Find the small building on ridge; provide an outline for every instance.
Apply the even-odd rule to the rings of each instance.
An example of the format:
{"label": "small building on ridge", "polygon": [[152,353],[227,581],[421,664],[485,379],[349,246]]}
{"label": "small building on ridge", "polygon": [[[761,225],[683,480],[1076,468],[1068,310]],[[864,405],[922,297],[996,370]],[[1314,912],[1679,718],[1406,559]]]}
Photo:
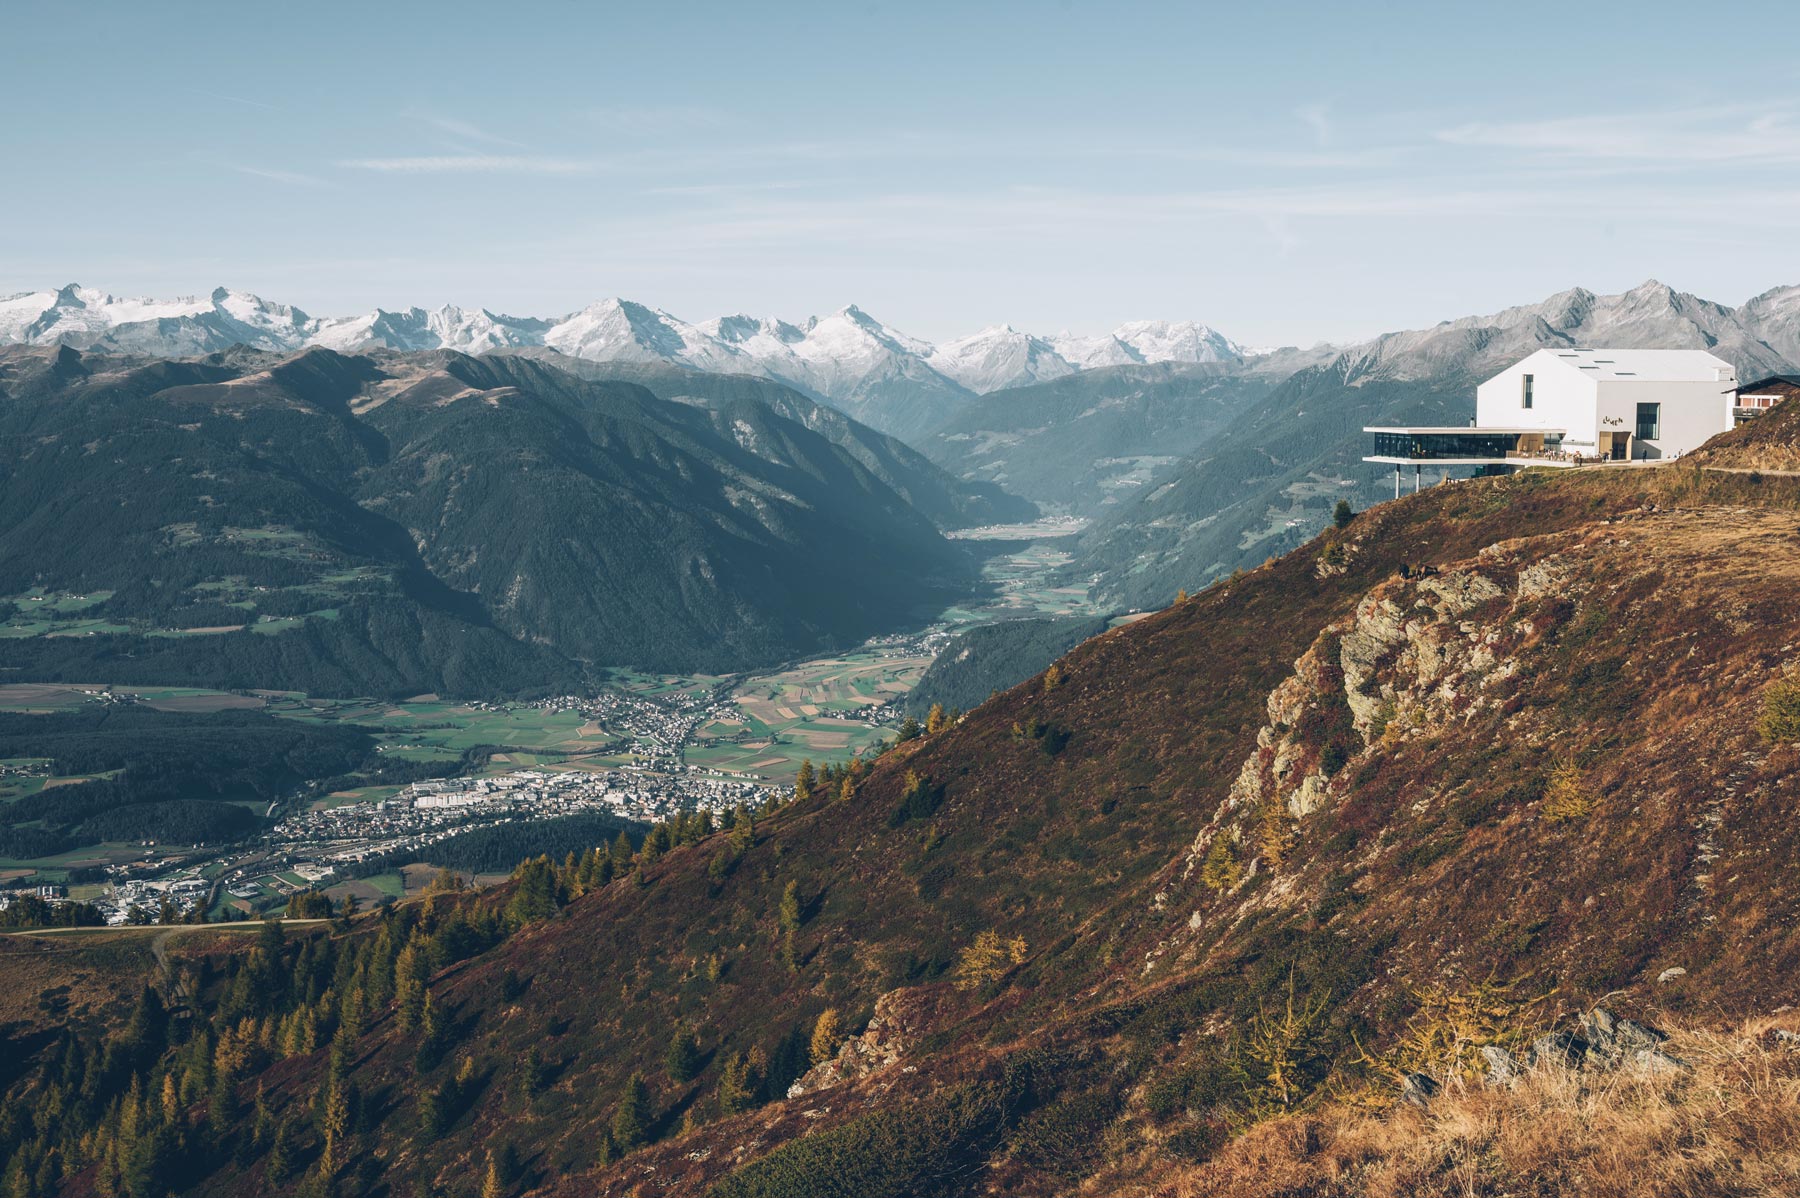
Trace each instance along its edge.
{"label": "small building on ridge", "polygon": [[1477,386],[1475,417],[1467,427],[1367,427],[1374,438],[1373,452],[1364,461],[1395,465],[1397,494],[1403,465],[1413,464],[1416,478],[1424,467],[1476,467],[1485,472],[1504,473],[1527,466],[1565,467],[1592,463],[1666,460],[1676,458],[1737,424],[1738,390],[1734,367],[1704,350],[1541,349]]}

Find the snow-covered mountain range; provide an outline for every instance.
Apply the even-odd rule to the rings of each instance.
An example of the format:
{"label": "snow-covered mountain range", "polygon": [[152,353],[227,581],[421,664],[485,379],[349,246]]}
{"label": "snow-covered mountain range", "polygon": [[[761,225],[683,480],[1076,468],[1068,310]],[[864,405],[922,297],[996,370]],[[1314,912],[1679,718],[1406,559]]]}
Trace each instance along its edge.
{"label": "snow-covered mountain range", "polygon": [[403,350],[451,349],[475,354],[537,345],[591,361],[663,362],[707,371],[758,374],[798,386],[874,426],[905,437],[933,426],[974,394],[1056,378],[1089,368],[1136,363],[1236,361],[1246,355],[1239,345],[1208,327],[1189,321],[1138,321],[1101,336],[1036,336],[1002,324],[938,346],[903,334],[853,306],[799,323],[737,314],[692,324],[666,312],[622,299],[605,299],[572,314],[548,319],[524,318],[448,306],[322,318],[246,293],[220,287],[208,296],[163,300],[120,297],[100,290],[71,285],[0,298],[0,343],[50,344],[175,356],[210,353],[237,344],[284,352],[317,344],[342,351],[374,345]]}

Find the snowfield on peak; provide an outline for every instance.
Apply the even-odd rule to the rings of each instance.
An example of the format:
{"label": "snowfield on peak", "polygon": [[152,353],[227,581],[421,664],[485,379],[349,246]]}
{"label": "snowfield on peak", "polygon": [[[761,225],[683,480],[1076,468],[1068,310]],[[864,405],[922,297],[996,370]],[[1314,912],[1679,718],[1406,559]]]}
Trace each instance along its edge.
{"label": "snowfield on peak", "polygon": [[797,323],[739,313],[695,323],[623,298],[604,299],[578,311],[549,318],[519,317],[457,307],[380,309],[353,316],[313,317],[298,308],[221,287],[204,297],[131,298],[71,285],[0,297],[0,343],[68,344],[77,348],[178,357],[218,352],[238,343],[269,351],[289,351],[316,345],[345,352],[375,346],[407,351],[445,349],[475,354],[538,346],[594,362],[664,363],[715,373],[748,373],[792,385],[886,431],[908,436],[933,426],[977,394],[1060,378],[1091,367],[1139,363],[1231,361],[1245,356],[1233,341],[1195,322],[1138,321],[1103,336],[1037,336],[1003,324],[938,345],[906,335],[853,305]]}

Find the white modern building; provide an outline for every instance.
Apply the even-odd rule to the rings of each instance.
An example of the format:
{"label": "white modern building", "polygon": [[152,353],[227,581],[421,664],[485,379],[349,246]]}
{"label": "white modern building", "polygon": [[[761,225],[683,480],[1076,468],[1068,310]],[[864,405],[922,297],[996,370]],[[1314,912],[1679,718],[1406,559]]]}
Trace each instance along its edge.
{"label": "white modern building", "polygon": [[1423,468],[1477,467],[1489,472],[1504,472],[1523,467],[1673,459],[1734,426],[1737,383],[1734,367],[1709,352],[1698,350],[1540,349],[1477,387],[1475,419],[1466,427],[1367,427],[1374,438],[1374,451],[1365,461],[1395,465],[1397,493],[1404,464],[1415,466],[1415,485]]}

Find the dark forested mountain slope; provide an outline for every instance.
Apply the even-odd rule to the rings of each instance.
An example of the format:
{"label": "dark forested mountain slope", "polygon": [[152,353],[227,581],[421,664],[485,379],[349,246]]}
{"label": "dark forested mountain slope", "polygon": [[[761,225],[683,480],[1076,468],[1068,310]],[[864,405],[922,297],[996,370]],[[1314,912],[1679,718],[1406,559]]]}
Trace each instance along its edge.
{"label": "dark forested mountain slope", "polygon": [[73,351],[11,350],[0,356],[0,595],[79,595],[100,623],[87,636],[7,638],[3,663],[15,677],[273,686],[325,693],[506,692],[574,685],[589,664],[721,670],[778,660],[866,636],[967,585],[971,566],[902,496],[830,439],[747,398],[708,409],[662,401],[636,385],[590,383],[526,358],[308,352],[285,360],[242,350],[188,363],[83,357]]}
{"label": "dark forested mountain slope", "polygon": [[[826,785],[765,819],[632,860],[610,885],[573,873],[562,905],[539,870],[494,899],[534,916],[496,948],[443,969],[429,985],[439,1029],[426,1038],[369,973],[372,1010],[342,1047],[293,1053],[237,1083],[242,1108],[212,1114],[241,1152],[200,1154],[187,1184],[200,1192],[261,1193],[332,1180],[397,1191],[471,1185],[490,1155],[522,1191],[742,1195],[1154,1192],[1266,1121],[1391,1105],[1403,1071],[1453,1076],[1476,1045],[1523,1045],[1598,1000],[1639,1017],[1713,1019],[1780,1007],[1800,959],[1800,890],[1793,885],[1800,688],[1793,680],[1796,484],[1674,467],[1459,483],[1363,513],[1347,528],[1152,617],[1087,641],[1045,674],[986,703],[953,728],[897,748],[847,788]],[[354,1083],[360,1114],[346,1126],[320,1113],[322,1095]],[[363,933],[397,953],[403,931],[372,921]],[[1363,1195],[1349,1170],[1320,1194]],[[275,1170],[272,1119],[289,1127]],[[1504,1176],[1489,1191],[1530,1192]]]}
{"label": "dark forested mountain slope", "polygon": [[973,400],[920,444],[932,458],[956,476],[998,484],[1038,502],[1057,505],[1078,514],[1098,514],[1128,500],[1161,471],[1204,446],[1237,415],[1266,395],[1274,381],[1234,364],[1114,366],[1080,372],[1053,381],[992,392]]}
{"label": "dark forested mountain slope", "polygon": [[524,350],[521,355],[537,357],[578,376],[601,381],[610,380],[638,384],[662,399],[716,408],[744,400],[757,403],[821,435],[849,452],[858,462],[943,529],[1030,520],[1038,514],[1034,504],[991,483],[955,477],[904,442],[861,423],[781,382],[751,375],[715,374],[661,363],[591,362],[541,350]]}

